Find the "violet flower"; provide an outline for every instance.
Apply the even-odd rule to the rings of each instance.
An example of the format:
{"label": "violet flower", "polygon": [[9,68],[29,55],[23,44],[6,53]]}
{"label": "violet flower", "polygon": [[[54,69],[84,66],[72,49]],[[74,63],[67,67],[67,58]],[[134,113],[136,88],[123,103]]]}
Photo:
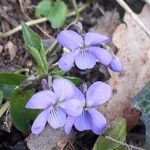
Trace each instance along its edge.
{"label": "violet flower", "polygon": [[75,126],[77,130],[81,131],[88,130],[92,130],[94,133],[99,135],[103,133],[107,126],[107,122],[104,116],[98,111],[97,111],[95,107],[100,105],[108,101],[108,100],[111,96],[111,87],[107,84],[100,81],[99,81],[92,84],[87,91],[86,95],[86,99],[83,94],[80,90],[76,88],[76,90],[74,94],[74,98],[80,99],[80,100],[82,103],[82,114],[76,117],[68,116],[65,126],[65,129],[66,133],[70,133],[71,129],[73,125]]}
{"label": "violet flower", "polygon": [[66,119],[66,114],[71,116],[74,117],[80,114],[82,110],[81,103],[79,100],[74,97],[73,96],[75,89],[73,84],[68,80],[60,78],[61,79],[55,79],[53,82],[53,91],[51,90],[47,90],[38,92],[32,96],[30,100],[27,102],[26,107],[26,108],[35,109],[43,109],[43,111],[38,115],[33,124],[31,129],[33,133],[38,135],[39,134],[42,132],[47,122],[49,123],[49,125],[55,129],[59,127],[60,127],[64,126]]}
{"label": "violet flower", "polygon": [[96,60],[105,65],[109,65],[112,59],[110,52],[103,48],[100,48],[99,45],[100,44],[108,43],[109,39],[107,36],[99,35],[101,34],[89,32],[82,36],[76,32],[75,32],[71,30],[64,30],[59,33],[57,37],[57,42],[64,47],[65,47],[70,50],[70,52],[61,57],[61,58],[58,63],[59,67],[64,71],[69,71],[72,67],[75,61],[76,66],[80,69],[82,70],[86,69],[90,69],[94,67],[96,63]]}
{"label": "violet flower", "polygon": [[112,71],[117,72],[122,72],[123,71],[123,67],[121,62],[119,58],[120,57],[115,56],[114,57],[109,65],[109,67]]}

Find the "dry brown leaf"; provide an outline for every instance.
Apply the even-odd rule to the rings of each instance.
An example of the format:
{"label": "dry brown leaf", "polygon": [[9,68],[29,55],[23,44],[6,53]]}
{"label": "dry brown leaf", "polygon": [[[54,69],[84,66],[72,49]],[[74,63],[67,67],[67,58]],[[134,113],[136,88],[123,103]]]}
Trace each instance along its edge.
{"label": "dry brown leaf", "polygon": [[[112,74],[112,78],[110,82],[110,86],[111,85],[113,89],[113,93],[112,97],[106,105],[102,107],[99,107],[99,110],[104,113],[104,114],[108,120],[112,120],[118,116],[124,116],[128,119],[128,123],[129,127],[132,127],[136,122],[140,113],[131,107],[131,101],[150,79],[150,39],[145,33],[135,22],[128,14],[125,14],[124,19],[124,23],[120,24],[115,31],[112,38],[113,42],[118,49],[119,51],[117,55],[119,56],[123,63],[124,69],[124,73],[121,75],[117,75],[113,73]],[[150,8],[146,5],[143,9],[141,13],[138,15],[142,22],[150,29]]]}
{"label": "dry brown leaf", "polygon": [[5,55],[9,55],[10,57],[11,62],[15,57],[16,55],[17,48],[10,40],[4,47],[4,51]]}
{"label": "dry brown leaf", "polygon": [[[104,11],[104,12],[103,16],[99,19],[98,18],[97,23],[94,27],[93,26],[90,30],[90,31],[99,33],[107,36],[111,38],[114,31],[120,23],[119,17],[119,13],[115,10],[117,9],[115,9],[111,11]],[[109,44],[110,47],[113,48],[114,51],[116,51],[116,48],[112,42],[112,40]]]}
{"label": "dry brown leaf", "polygon": [[70,134],[71,135],[66,135],[63,128],[55,129],[52,128],[48,125],[47,125],[44,130],[40,135],[36,136],[37,135],[30,134],[28,138],[27,139],[27,145],[30,150],[51,150],[53,149],[62,150],[66,147],[70,147],[71,143],[69,146],[69,141],[74,141],[74,135]]}
{"label": "dry brown leaf", "polygon": [[47,149],[51,150],[56,148],[56,145],[63,133],[63,129],[62,128],[56,129],[56,130],[52,128],[48,125],[47,125],[43,132],[39,135],[38,136],[31,134],[30,135],[27,139],[27,145],[30,150],[49,150]]}
{"label": "dry brown leaf", "polygon": [[103,16],[99,19],[98,20],[96,25],[90,29],[90,31],[97,32],[101,34],[103,34],[109,36],[109,37],[113,35],[112,34],[117,26],[118,26],[120,22],[119,19],[119,15],[117,11],[115,10],[111,11],[105,11]]}

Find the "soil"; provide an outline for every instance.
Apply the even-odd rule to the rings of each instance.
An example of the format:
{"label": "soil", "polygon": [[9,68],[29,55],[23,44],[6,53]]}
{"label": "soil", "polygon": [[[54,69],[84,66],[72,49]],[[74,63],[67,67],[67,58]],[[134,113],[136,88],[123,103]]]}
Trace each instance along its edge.
{"label": "soil", "polygon": [[[15,58],[11,61],[9,56],[3,49],[2,53],[0,50],[0,72],[12,72],[18,69],[25,68],[29,68],[33,65],[29,63],[31,59],[30,56],[26,53],[25,48],[26,48],[23,40],[21,32],[18,32],[13,35],[6,38],[0,38],[0,46],[4,47],[7,42],[11,41],[17,48],[17,52]],[[19,25],[22,21],[26,21],[28,20],[23,13],[19,4],[19,0],[0,0],[0,32],[6,32],[15,27]],[[9,133],[5,127],[3,129],[5,116],[0,120],[0,150],[27,150],[25,138],[29,135],[24,135],[13,126],[11,128]],[[139,121],[139,122],[133,129],[128,132],[127,139],[127,143],[141,147],[145,147],[145,129],[144,124]],[[98,136],[95,135],[90,132],[86,132],[82,133],[77,133],[77,137],[75,141],[74,146],[76,150],[91,150]],[[86,30],[92,27],[96,24],[96,19],[103,14],[94,7],[95,3],[93,5],[81,14],[82,22]],[[100,0],[99,3],[105,10],[111,10],[117,8],[122,17],[125,11],[120,7],[117,4],[114,0]],[[34,0],[32,1],[28,0],[25,4],[25,12],[29,17],[33,19],[34,7],[39,1]],[[143,0],[127,0],[128,4],[137,12],[139,12],[143,5]],[[57,32],[56,30],[52,30],[49,23],[45,23],[38,25],[48,33],[55,36]],[[48,38],[35,27],[31,28],[38,33],[44,40]],[[84,74],[83,77],[84,79]]]}

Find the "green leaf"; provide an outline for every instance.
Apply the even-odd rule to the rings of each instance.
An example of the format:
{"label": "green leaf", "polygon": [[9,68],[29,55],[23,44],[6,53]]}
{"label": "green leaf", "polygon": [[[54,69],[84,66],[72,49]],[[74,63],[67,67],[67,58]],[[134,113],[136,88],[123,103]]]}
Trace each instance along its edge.
{"label": "green leaf", "polygon": [[67,15],[67,10],[66,6],[64,2],[60,0],[57,0],[52,8],[51,12],[47,15],[49,16],[47,16],[52,25],[53,28],[57,28],[61,27],[64,23]]}
{"label": "green leaf", "polygon": [[15,89],[26,77],[24,75],[12,73],[0,73],[0,89],[3,93],[4,98],[8,99],[8,97],[9,99],[11,95]]}
{"label": "green leaf", "polygon": [[[36,50],[40,52],[41,48],[41,38],[35,33],[24,23],[22,23],[22,29],[23,37],[25,42],[28,47],[32,47],[36,49]],[[30,53],[30,50],[29,51]]]}
{"label": "green leaf", "polygon": [[50,74],[55,77],[56,76],[64,76],[65,72],[57,68],[51,68],[50,70]]}
{"label": "green leaf", "polygon": [[139,94],[138,92],[138,94],[134,99],[132,105],[138,109],[142,111],[142,113],[146,114],[150,113],[150,81],[142,90]]}
{"label": "green leaf", "polygon": [[41,1],[36,7],[35,14],[36,17],[44,16],[47,16],[48,14],[51,10],[51,1],[49,0],[45,0]]}
{"label": "green leaf", "polygon": [[20,84],[20,82],[26,78],[25,76],[21,74],[9,73],[0,73],[0,84],[7,84],[12,85],[16,85]]}
{"label": "green leaf", "polygon": [[29,123],[34,120],[37,115],[37,110],[33,110],[27,109],[26,110],[25,105],[29,99],[30,99],[33,94],[34,94],[35,90],[22,91],[21,89],[17,88],[14,92],[12,96],[10,101],[11,115],[12,121],[14,125],[16,128],[24,133],[25,133],[30,131],[31,124]]}
{"label": "green leaf", "polygon": [[33,57],[36,63],[36,67],[35,65],[37,73],[40,75],[46,75],[48,71],[46,70],[48,70],[46,66],[45,68],[44,62],[40,55],[39,56],[39,52],[33,47],[29,47],[30,51],[30,53]]}
{"label": "green leaf", "polygon": [[3,93],[4,92],[0,91],[0,106],[3,100]]}
{"label": "green leaf", "polygon": [[71,81],[76,85],[80,85],[81,83],[81,79],[77,77],[67,76],[65,76],[63,77]]}
{"label": "green leaf", "polygon": [[[106,134],[110,137],[111,137],[116,140],[121,142],[125,142],[126,138],[126,120],[123,118],[118,118],[116,119],[111,123],[109,128],[107,130]],[[116,150],[117,148],[119,149],[121,145],[107,138],[106,135],[105,136],[101,136],[99,137],[94,145],[93,150]],[[124,148],[122,148],[122,150],[126,149]]]}
{"label": "green leaf", "polygon": [[44,16],[48,18],[48,19],[51,23],[53,28],[57,28],[61,27],[64,23],[67,16],[67,8],[65,4],[62,0],[58,0],[52,5],[50,0],[44,0],[40,2],[36,8],[35,15],[35,16],[39,17],[40,16]]}
{"label": "green leaf", "polygon": [[22,29],[23,37],[25,42],[28,47],[28,51],[34,59],[36,63],[36,67],[38,74],[43,75],[47,75],[48,73],[48,65],[46,55],[45,49],[44,48],[42,39],[35,33],[24,23],[22,23]]}
{"label": "green leaf", "polygon": [[146,127],[146,145],[148,150],[150,147],[150,141],[149,143],[150,139],[150,81],[142,90],[134,99],[132,105],[138,109],[142,112],[141,118],[143,121]]}
{"label": "green leaf", "polygon": [[128,148],[123,146],[119,146],[119,147],[113,149],[116,150],[128,150]]}

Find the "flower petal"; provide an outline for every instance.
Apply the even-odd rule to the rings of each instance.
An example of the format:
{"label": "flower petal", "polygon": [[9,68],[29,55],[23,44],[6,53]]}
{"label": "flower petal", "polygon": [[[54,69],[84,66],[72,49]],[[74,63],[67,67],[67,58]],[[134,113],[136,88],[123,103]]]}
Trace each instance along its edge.
{"label": "flower petal", "polygon": [[94,108],[93,109],[89,109],[88,111],[90,116],[91,124],[91,128],[94,133],[100,135],[100,134],[104,133],[104,132],[106,129],[107,125],[107,121],[105,117],[98,111]]}
{"label": "flower petal", "polygon": [[83,107],[85,104],[85,97],[81,91],[76,87],[75,88],[74,93],[72,97],[76,99],[80,100],[80,101],[82,104]]}
{"label": "flower petal", "polygon": [[65,99],[71,98],[74,92],[74,85],[71,83],[72,82],[66,79],[60,78],[59,79],[55,79],[53,82],[53,89],[57,96],[59,101],[61,101]]}
{"label": "flower petal", "polygon": [[95,46],[99,44],[108,43],[109,42],[109,38],[108,37],[97,33],[89,32],[87,33],[86,33],[84,38],[85,42],[85,45],[87,46],[94,45],[92,46],[96,45]]}
{"label": "flower petal", "polygon": [[123,71],[123,67],[121,62],[120,59],[116,56],[113,60],[112,58],[111,64],[110,62],[109,67],[112,71],[117,72],[122,72]]}
{"label": "flower petal", "polygon": [[99,81],[98,81],[94,83],[89,87],[89,89],[87,91],[86,95],[87,105],[90,106],[97,106],[104,103],[108,101],[111,96],[112,92],[111,91],[111,87],[107,84],[103,82]]}
{"label": "flower petal", "polygon": [[81,115],[77,116],[75,121],[74,124],[77,130],[78,129],[79,131],[90,130],[91,129],[90,122],[89,117],[90,119],[89,113],[87,111],[83,111]]}
{"label": "flower petal", "polygon": [[105,65],[109,65],[112,59],[112,56],[110,52],[105,49],[95,46],[91,46],[90,45],[89,50],[94,56],[95,54],[95,56],[99,61],[101,63]]}
{"label": "flower petal", "polygon": [[43,131],[47,121],[48,110],[46,109],[47,110],[42,111],[36,118],[32,125],[31,129],[32,133],[38,135],[39,134]]}
{"label": "flower petal", "polygon": [[38,92],[32,96],[28,102],[27,103],[25,107],[27,108],[34,109],[44,109],[53,104],[54,104],[57,98],[54,92],[53,92],[49,90],[44,90],[46,91],[42,91]]}
{"label": "flower petal", "polygon": [[75,63],[78,68],[82,70],[86,69],[90,69],[94,67],[96,63],[96,58],[91,52],[85,51],[81,51],[81,52],[75,59]]}
{"label": "flower petal", "polygon": [[64,71],[69,71],[72,67],[74,63],[75,59],[75,58],[78,54],[78,53],[77,49],[76,51],[71,52],[63,55],[60,59],[58,63],[59,68]]}
{"label": "flower petal", "polygon": [[65,31],[61,31],[58,35],[57,38],[57,42],[64,47],[65,47],[71,50],[75,50],[82,46],[83,44],[83,38],[78,33],[71,30],[63,30]]}
{"label": "flower petal", "polygon": [[67,99],[67,100],[59,104],[59,106],[66,114],[71,116],[74,117],[80,115],[83,110],[83,106],[81,102],[80,101],[80,100],[73,98],[69,99]]}
{"label": "flower petal", "polygon": [[72,128],[75,121],[75,117],[68,116],[66,120],[65,127],[64,128],[66,133],[69,134],[70,133]]}
{"label": "flower petal", "polygon": [[50,113],[48,117],[48,121],[49,125],[55,129],[61,127],[63,127],[65,123],[66,119],[66,115],[65,114],[61,109],[58,108],[50,110]]}

